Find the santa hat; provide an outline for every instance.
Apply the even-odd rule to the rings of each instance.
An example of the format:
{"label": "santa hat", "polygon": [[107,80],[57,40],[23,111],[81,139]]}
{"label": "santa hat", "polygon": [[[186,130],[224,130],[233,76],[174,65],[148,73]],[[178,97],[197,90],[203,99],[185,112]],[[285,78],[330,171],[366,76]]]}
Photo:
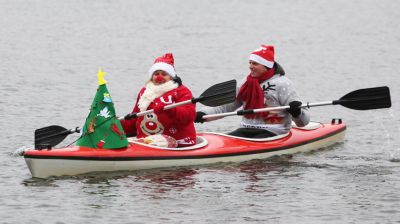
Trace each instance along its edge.
{"label": "santa hat", "polygon": [[172,76],[176,76],[176,72],[174,68],[174,61],[173,54],[171,53],[166,53],[166,54],[160,57],[156,58],[156,61],[155,59],[154,63],[149,70],[149,73],[150,77],[152,76],[155,71],[160,70],[167,72],[168,74]]}
{"label": "santa hat", "polygon": [[274,64],[274,48],[273,46],[261,45],[261,47],[252,52],[249,58],[249,60],[254,61],[265,66],[269,68],[272,68]]}

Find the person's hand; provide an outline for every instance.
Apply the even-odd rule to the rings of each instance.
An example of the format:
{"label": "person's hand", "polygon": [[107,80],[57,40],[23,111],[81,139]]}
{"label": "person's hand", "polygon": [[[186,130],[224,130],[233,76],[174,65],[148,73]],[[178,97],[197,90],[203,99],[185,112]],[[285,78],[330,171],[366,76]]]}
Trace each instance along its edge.
{"label": "person's hand", "polygon": [[194,122],[197,123],[202,123],[206,120],[202,117],[208,114],[205,113],[200,111],[198,112],[196,112],[196,117]]}
{"label": "person's hand", "polygon": [[289,103],[290,108],[286,110],[293,116],[291,117],[297,117],[301,114],[301,110],[300,106],[302,105],[302,102],[298,101],[293,101]]}
{"label": "person's hand", "polygon": [[124,116],[124,120],[129,120],[133,118],[136,118],[136,113],[130,113]]}

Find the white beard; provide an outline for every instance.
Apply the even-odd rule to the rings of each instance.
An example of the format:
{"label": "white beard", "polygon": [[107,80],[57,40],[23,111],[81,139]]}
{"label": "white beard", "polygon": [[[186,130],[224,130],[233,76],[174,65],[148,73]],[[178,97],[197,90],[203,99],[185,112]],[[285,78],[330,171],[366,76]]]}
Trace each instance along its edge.
{"label": "white beard", "polygon": [[179,85],[172,80],[160,85],[154,85],[151,81],[146,84],[145,90],[140,98],[139,103],[138,101],[138,106],[141,112],[146,111],[148,107],[151,103],[155,99],[161,96],[165,93],[178,87]]}

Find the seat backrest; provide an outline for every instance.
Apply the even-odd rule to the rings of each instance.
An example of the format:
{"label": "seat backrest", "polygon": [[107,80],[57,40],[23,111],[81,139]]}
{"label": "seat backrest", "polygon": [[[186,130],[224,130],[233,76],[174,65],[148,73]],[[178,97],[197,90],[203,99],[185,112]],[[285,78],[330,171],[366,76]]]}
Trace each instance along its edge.
{"label": "seat backrest", "polygon": [[275,136],[266,138],[248,138],[236,136],[230,135],[223,133],[209,132],[205,132],[205,133],[217,135],[226,136],[226,137],[240,139],[248,141],[259,142],[263,142],[275,140],[283,138],[289,135],[289,132],[287,133]]}

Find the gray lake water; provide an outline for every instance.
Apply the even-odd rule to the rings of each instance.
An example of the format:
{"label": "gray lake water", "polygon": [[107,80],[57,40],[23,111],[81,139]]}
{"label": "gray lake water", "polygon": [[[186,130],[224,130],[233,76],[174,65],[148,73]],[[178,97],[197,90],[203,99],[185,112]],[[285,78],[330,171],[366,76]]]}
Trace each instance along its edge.
{"label": "gray lake water", "polygon": [[[0,0],[0,94],[0,119],[2,130],[0,141],[0,223],[400,223],[400,124],[399,120],[400,22],[400,0],[336,0],[326,1],[306,0],[194,1],[62,0]],[[83,125],[97,87],[97,70],[99,66],[107,72],[108,88],[113,98],[118,116],[130,112],[140,88],[148,78],[147,72],[155,57],[167,52],[174,52],[176,69],[186,85],[198,96],[211,85],[231,79],[240,79],[248,74],[248,55],[261,44],[275,44],[277,60],[282,64],[304,101],[315,102],[337,99],[355,89],[386,85],[390,87],[393,106],[389,109],[366,111],[351,110],[340,106],[327,106],[310,109],[313,121],[329,122],[331,118],[343,118],[348,126],[345,142],[311,153],[236,164],[219,164],[211,166],[193,167],[43,179],[32,178],[23,158],[16,155],[16,151],[32,147],[34,129],[55,124],[70,128]],[[228,131],[237,127],[240,118],[233,117],[197,126],[197,131]],[[67,138],[61,145],[66,145],[77,139],[76,135]]]}

